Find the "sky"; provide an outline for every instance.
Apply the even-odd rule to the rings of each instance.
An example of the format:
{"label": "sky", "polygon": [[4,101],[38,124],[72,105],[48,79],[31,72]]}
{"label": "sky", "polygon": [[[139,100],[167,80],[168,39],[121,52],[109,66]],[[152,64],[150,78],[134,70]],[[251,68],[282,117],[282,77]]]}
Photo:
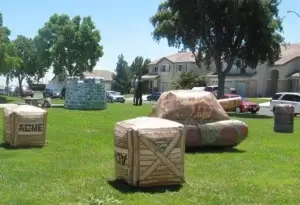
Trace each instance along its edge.
{"label": "sky", "polygon": [[[100,31],[102,39],[100,43],[104,48],[104,55],[99,61],[95,69],[103,69],[113,71],[115,70],[118,55],[122,53],[129,64],[133,61],[136,56],[141,56],[155,60],[161,57],[176,53],[177,49],[168,47],[167,41],[163,40],[159,43],[153,41],[151,34],[153,27],[148,20],[156,11],[159,4],[163,0],[146,0],[142,1],[138,0],[48,0],[29,0],[23,1],[11,0],[1,2],[0,7],[0,11],[3,15],[4,25],[8,27],[11,31],[11,39],[15,39],[17,35],[23,35],[27,37],[34,37],[37,33],[38,29],[42,27],[54,13],[63,14],[68,14],[71,18],[76,15],[85,16],[91,16],[96,26]],[[283,24],[285,41],[291,43],[296,43],[300,42],[300,18],[292,13],[287,14],[287,10],[294,10],[300,14],[300,0],[282,0],[280,7],[280,16],[284,18]],[[46,75],[43,83],[46,83],[53,78],[51,69]],[[0,85],[5,85],[5,81],[3,77],[0,78]]]}

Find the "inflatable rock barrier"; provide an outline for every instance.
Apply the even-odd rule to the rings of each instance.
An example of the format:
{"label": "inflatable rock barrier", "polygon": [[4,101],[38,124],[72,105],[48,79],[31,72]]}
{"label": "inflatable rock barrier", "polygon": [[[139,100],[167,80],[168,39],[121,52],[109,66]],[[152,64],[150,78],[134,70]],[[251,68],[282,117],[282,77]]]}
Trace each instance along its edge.
{"label": "inflatable rock barrier", "polygon": [[222,100],[222,106],[212,93],[208,92],[200,92],[192,90],[176,90],[174,91],[169,91],[165,92],[161,95],[149,116],[154,117],[162,118],[175,121],[185,125],[186,131],[186,147],[193,147],[214,146],[223,147],[233,147],[239,144],[248,137],[248,126],[243,122],[236,120],[231,120],[227,113],[226,113],[223,106],[227,108],[231,105],[235,106],[237,99],[231,100]]}

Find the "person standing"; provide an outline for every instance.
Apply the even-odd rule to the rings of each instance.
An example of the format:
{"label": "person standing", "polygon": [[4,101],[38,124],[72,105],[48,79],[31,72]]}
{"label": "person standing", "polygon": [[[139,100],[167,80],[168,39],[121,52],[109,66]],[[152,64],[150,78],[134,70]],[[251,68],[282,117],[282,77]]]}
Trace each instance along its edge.
{"label": "person standing", "polygon": [[136,76],[134,75],[131,82],[131,89],[133,93],[133,105],[137,105],[135,104],[136,100],[136,87],[137,85],[136,80]]}
{"label": "person standing", "polygon": [[135,105],[142,105],[142,101],[143,87],[143,83],[141,77],[139,77],[138,80],[136,90],[136,98]]}

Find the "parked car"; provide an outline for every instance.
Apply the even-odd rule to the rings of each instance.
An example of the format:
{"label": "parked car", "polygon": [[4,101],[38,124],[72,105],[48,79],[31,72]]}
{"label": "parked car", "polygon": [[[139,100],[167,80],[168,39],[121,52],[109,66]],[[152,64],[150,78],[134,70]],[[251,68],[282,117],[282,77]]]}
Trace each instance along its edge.
{"label": "parked car", "polygon": [[[32,97],[34,96],[34,92],[27,86],[23,86],[22,89],[22,93],[21,97]],[[16,96],[20,96],[20,88],[18,87],[16,87],[13,92],[13,95]]]}
{"label": "parked car", "polygon": [[250,102],[245,98],[244,98],[239,95],[231,94],[224,94],[224,98],[233,98],[240,97],[242,98],[242,104],[239,106],[234,108],[234,111],[237,113],[250,112],[254,114],[258,112],[260,110],[260,106],[256,103],[254,102]]}
{"label": "parked car", "polygon": [[294,106],[294,110],[295,116],[299,114],[300,114],[300,93],[284,92],[278,92],[280,93],[276,93],[272,98],[270,102],[270,106],[269,107],[270,111],[275,112],[275,105],[282,104],[289,104]]}
{"label": "parked car", "polygon": [[46,96],[54,99],[57,98],[63,99],[62,94],[61,96],[61,91],[57,89],[46,88],[43,93],[44,98]]}
{"label": "parked car", "polygon": [[[216,96],[217,96],[218,90],[218,85],[213,85],[211,86],[206,86],[204,89],[204,91],[211,92]],[[231,93],[232,88],[230,88],[226,86],[224,88],[224,92],[225,94],[229,93],[227,94]]]}
{"label": "parked car", "polygon": [[205,91],[205,87],[194,87],[190,90],[200,91],[198,92]]}
{"label": "parked car", "polygon": [[107,102],[113,103],[116,102],[125,103],[125,99],[123,95],[119,95],[121,94],[115,91],[106,91],[106,96]]}
{"label": "parked car", "polygon": [[161,92],[155,92],[151,93],[151,94],[147,96],[147,100],[150,101],[157,101],[161,95]]}

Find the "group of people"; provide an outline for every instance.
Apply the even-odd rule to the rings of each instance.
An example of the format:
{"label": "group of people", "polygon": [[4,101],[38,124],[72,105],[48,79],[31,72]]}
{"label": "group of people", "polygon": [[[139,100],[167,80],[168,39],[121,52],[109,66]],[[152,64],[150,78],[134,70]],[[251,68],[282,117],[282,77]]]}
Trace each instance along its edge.
{"label": "group of people", "polygon": [[133,105],[136,106],[142,105],[142,100],[143,102],[142,98],[143,90],[143,84],[142,80],[140,76],[137,78],[135,75],[132,80],[132,86],[131,84],[133,91],[134,96],[133,99]]}

